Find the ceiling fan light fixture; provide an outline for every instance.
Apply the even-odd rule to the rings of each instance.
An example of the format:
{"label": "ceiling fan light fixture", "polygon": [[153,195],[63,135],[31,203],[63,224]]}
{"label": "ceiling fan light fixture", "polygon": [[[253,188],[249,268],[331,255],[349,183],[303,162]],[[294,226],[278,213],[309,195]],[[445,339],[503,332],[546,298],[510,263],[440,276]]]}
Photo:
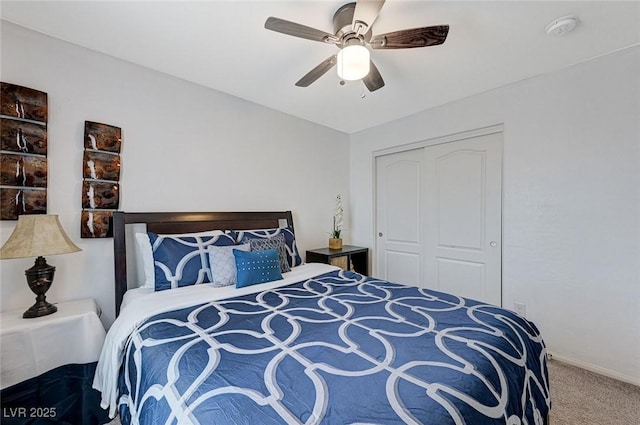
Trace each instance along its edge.
{"label": "ceiling fan light fixture", "polygon": [[348,81],[359,80],[367,76],[370,70],[370,52],[365,46],[356,44],[344,47],[339,52],[337,56],[337,73],[340,78]]}

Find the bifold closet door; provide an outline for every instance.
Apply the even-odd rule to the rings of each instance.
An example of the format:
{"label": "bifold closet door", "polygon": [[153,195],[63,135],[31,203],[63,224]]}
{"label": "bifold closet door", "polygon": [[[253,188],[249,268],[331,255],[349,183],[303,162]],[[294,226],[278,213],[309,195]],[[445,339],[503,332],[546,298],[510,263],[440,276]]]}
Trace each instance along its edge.
{"label": "bifold closet door", "polygon": [[424,242],[422,236],[423,221],[421,211],[424,207],[422,203],[425,158],[423,148],[377,157],[376,162],[376,194],[377,198],[376,217],[376,276],[394,282],[420,286],[423,276],[424,259],[422,254]]}
{"label": "bifold closet door", "polygon": [[378,157],[376,161],[376,233],[376,276],[395,282],[421,286],[501,305],[502,231],[502,133],[494,133]]}
{"label": "bifold closet door", "polygon": [[501,306],[502,214],[502,175],[502,132],[434,146],[425,149],[425,195],[427,207],[424,211],[425,227],[425,284],[435,289]]}

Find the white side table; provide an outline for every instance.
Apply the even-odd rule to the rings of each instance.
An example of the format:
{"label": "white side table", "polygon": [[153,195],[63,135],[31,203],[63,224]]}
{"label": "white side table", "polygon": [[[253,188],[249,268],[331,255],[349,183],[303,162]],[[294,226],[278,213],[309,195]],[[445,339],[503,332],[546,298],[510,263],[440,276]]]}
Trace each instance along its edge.
{"label": "white side table", "polygon": [[105,337],[105,330],[99,318],[101,312],[93,299],[85,299],[74,301],[57,303],[58,311],[50,315],[37,318],[22,319],[23,310],[0,313],[0,388],[6,388],[61,366],[69,364],[84,364],[96,362],[99,358]]}

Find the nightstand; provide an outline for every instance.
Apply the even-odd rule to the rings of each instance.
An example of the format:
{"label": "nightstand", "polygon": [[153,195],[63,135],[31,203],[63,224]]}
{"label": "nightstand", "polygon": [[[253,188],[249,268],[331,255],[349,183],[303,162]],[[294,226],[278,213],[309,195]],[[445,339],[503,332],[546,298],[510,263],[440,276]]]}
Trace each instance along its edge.
{"label": "nightstand", "polygon": [[356,272],[364,275],[368,275],[368,248],[348,245],[344,245],[342,249],[336,250],[325,248],[314,249],[306,251],[306,261],[311,263],[312,262],[331,264],[331,259],[342,257],[346,257],[346,269],[349,270],[353,269]]}
{"label": "nightstand", "polygon": [[0,381],[2,404],[2,417],[0,422],[14,424],[30,423],[38,419],[48,419],[54,422],[82,424],[96,423],[103,418],[103,411],[99,407],[99,393],[91,388],[96,364],[101,352],[106,333],[99,317],[101,312],[93,299],[85,299],[73,301],[57,303],[58,311],[50,315],[27,319],[22,318],[23,309],[0,313]]}

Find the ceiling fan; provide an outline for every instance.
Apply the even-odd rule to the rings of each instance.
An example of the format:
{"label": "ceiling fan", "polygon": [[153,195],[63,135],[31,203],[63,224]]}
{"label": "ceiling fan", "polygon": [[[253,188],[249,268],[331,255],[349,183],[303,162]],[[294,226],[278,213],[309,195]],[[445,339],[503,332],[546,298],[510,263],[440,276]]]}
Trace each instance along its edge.
{"label": "ceiling fan", "polygon": [[341,50],[325,60],[300,79],[295,85],[301,87],[307,87],[336,65],[338,66],[338,74],[342,80],[362,80],[367,89],[372,92],[379,89],[385,85],[383,78],[374,63],[370,60],[368,47],[375,49],[400,49],[432,46],[442,44],[446,39],[449,29],[448,25],[433,26],[401,30],[373,36],[371,29],[385,1],[381,0],[359,0],[344,5],[337,10],[333,18],[334,34],[275,17],[269,17],[265,23],[265,29],[297,37],[336,45]]}

